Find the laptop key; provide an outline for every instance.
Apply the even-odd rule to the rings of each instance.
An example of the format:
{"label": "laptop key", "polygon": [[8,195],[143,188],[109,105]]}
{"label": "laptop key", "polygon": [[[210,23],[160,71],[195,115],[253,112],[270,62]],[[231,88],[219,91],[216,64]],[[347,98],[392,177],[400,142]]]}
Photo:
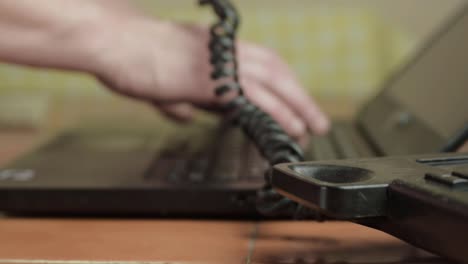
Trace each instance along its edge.
{"label": "laptop key", "polygon": [[215,165],[215,169],[213,170],[211,180],[217,182],[226,182],[237,181],[239,177],[240,173],[241,163],[238,157],[233,157],[233,159],[225,159],[227,158],[217,160]]}
{"label": "laptop key", "polygon": [[189,168],[187,172],[188,173],[187,178],[189,182],[196,183],[201,183],[206,181],[207,177],[207,173],[209,165],[209,160],[207,156],[202,154],[197,154],[195,159],[191,160]]}
{"label": "laptop key", "polygon": [[333,130],[333,134],[335,143],[342,158],[354,158],[371,157],[375,156],[375,153],[366,141],[356,125],[352,123],[347,123],[342,122],[336,124],[336,129]]}
{"label": "laptop key", "polygon": [[242,173],[241,179],[250,180],[264,180],[264,175],[269,166],[268,162],[264,159],[256,148],[252,143],[248,143],[246,150],[247,155],[245,155],[245,168]]}
{"label": "laptop key", "polygon": [[230,182],[238,180],[243,166],[245,165],[242,161],[242,156],[245,155],[244,150],[244,145],[246,144],[246,140],[240,129],[233,127],[229,127],[221,133],[218,143],[218,148],[215,153],[216,153],[213,162],[213,169],[211,174],[210,181],[217,182]]}
{"label": "laptop key", "polygon": [[177,160],[174,164],[173,162],[174,166],[173,169],[169,172],[168,177],[168,181],[173,183],[182,182],[185,177],[183,176],[186,176],[188,161],[186,160]]}
{"label": "laptop key", "polygon": [[189,182],[196,183],[200,183],[204,182],[206,178],[204,174],[201,172],[192,171],[188,172],[188,178]]}
{"label": "laptop key", "polygon": [[326,136],[316,136],[312,137],[308,150],[308,154],[306,155],[306,159],[309,160],[321,160],[334,159],[338,158],[338,155],[334,147],[330,136],[328,135],[324,135]]}

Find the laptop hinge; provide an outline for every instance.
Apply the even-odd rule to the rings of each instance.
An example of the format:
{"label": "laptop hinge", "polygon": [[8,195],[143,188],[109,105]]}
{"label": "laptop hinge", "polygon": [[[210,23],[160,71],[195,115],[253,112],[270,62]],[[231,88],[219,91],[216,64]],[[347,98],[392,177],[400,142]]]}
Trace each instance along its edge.
{"label": "laptop hinge", "polygon": [[371,135],[362,124],[360,121],[361,120],[356,120],[355,123],[358,132],[361,136],[361,137],[369,147],[373,153],[377,156],[384,156],[385,154]]}
{"label": "laptop hinge", "polygon": [[443,152],[453,152],[459,149],[468,139],[468,123],[467,123],[462,130],[455,135],[446,145],[444,145],[440,151]]}

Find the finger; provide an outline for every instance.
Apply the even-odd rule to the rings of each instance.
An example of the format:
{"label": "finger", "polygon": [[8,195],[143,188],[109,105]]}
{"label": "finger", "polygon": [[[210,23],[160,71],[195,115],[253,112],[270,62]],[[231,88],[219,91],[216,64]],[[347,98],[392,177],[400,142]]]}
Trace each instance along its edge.
{"label": "finger", "polygon": [[293,137],[298,138],[302,136],[307,133],[306,125],[302,119],[290,109],[290,107],[280,100],[277,96],[266,89],[256,82],[251,80],[245,80],[243,84],[245,91],[246,96],[255,104],[259,107],[264,111],[272,116],[280,125],[287,133]]}
{"label": "finger", "polygon": [[461,152],[468,152],[468,141],[464,141],[466,142],[456,151]]}
{"label": "finger", "polygon": [[153,102],[152,104],[163,114],[166,116],[179,122],[188,122],[193,120],[195,112],[195,108],[191,105],[187,103],[165,103],[167,104]]}
{"label": "finger", "polygon": [[[292,110],[306,121],[307,125],[314,133],[321,134],[325,133],[329,127],[329,122],[325,114],[321,111],[316,103],[305,91],[293,73],[285,63],[274,53],[266,49],[250,44],[245,44],[239,53],[241,63],[240,65],[241,75],[258,81],[263,85],[270,89],[276,95],[284,101]],[[243,60],[247,63],[242,63]]]}

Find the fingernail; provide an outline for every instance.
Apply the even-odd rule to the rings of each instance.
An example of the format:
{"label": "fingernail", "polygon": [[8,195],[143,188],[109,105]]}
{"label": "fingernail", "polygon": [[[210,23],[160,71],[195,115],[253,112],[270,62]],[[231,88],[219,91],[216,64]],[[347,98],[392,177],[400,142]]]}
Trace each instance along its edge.
{"label": "fingernail", "polygon": [[298,136],[303,135],[306,131],[306,127],[304,123],[299,120],[293,120],[290,125],[291,133],[294,136]]}
{"label": "fingernail", "polygon": [[325,116],[321,115],[314,120],[313,121],[313,125],[315,133],[320,134],[318,135],[324,134],[329,130],[330,124],[329,120],[325,117]]}

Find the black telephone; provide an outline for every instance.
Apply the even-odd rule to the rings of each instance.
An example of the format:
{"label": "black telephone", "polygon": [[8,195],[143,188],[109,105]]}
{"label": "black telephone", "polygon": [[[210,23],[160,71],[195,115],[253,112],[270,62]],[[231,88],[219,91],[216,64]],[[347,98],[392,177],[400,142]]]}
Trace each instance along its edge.
{"label": "black telephone", "polygon": [[[468,262],[465,237],[468,232],[468,154],[441,154],[437,155],[312,162],[303,162],[302,150],[270,116],[254,105],[244,96],[239,81],[235,42],[239,19],[238,13],[228,0],[203,0],[199,3],[211,5],[220,20],[211,29],[211,40],[209,46],[213,68],[212,78],[222,84],[214,90],[224,103],[224,108],[230,115],[233,121],[242,128],[273,168],[266,175],[266,185],[259,193],[258,210],[266,215],[288,214],[295,218],[328,219],[348,220],[381,230],[435,253],[457,261]],[[466,130],[463,135],[464,140],[468,137]]]}
{"label": "black telephone", "polygon": [[320,211],[327,217],[334,219],[348,220],[381,230],[422,248],[456,261],[467,262],[468,258],[466,235],[468,231],[468,153],[454,153],[416,156],[309,162],[282,164],[275,166],[271,176],[271,184],[279,193],[309,207]]}

